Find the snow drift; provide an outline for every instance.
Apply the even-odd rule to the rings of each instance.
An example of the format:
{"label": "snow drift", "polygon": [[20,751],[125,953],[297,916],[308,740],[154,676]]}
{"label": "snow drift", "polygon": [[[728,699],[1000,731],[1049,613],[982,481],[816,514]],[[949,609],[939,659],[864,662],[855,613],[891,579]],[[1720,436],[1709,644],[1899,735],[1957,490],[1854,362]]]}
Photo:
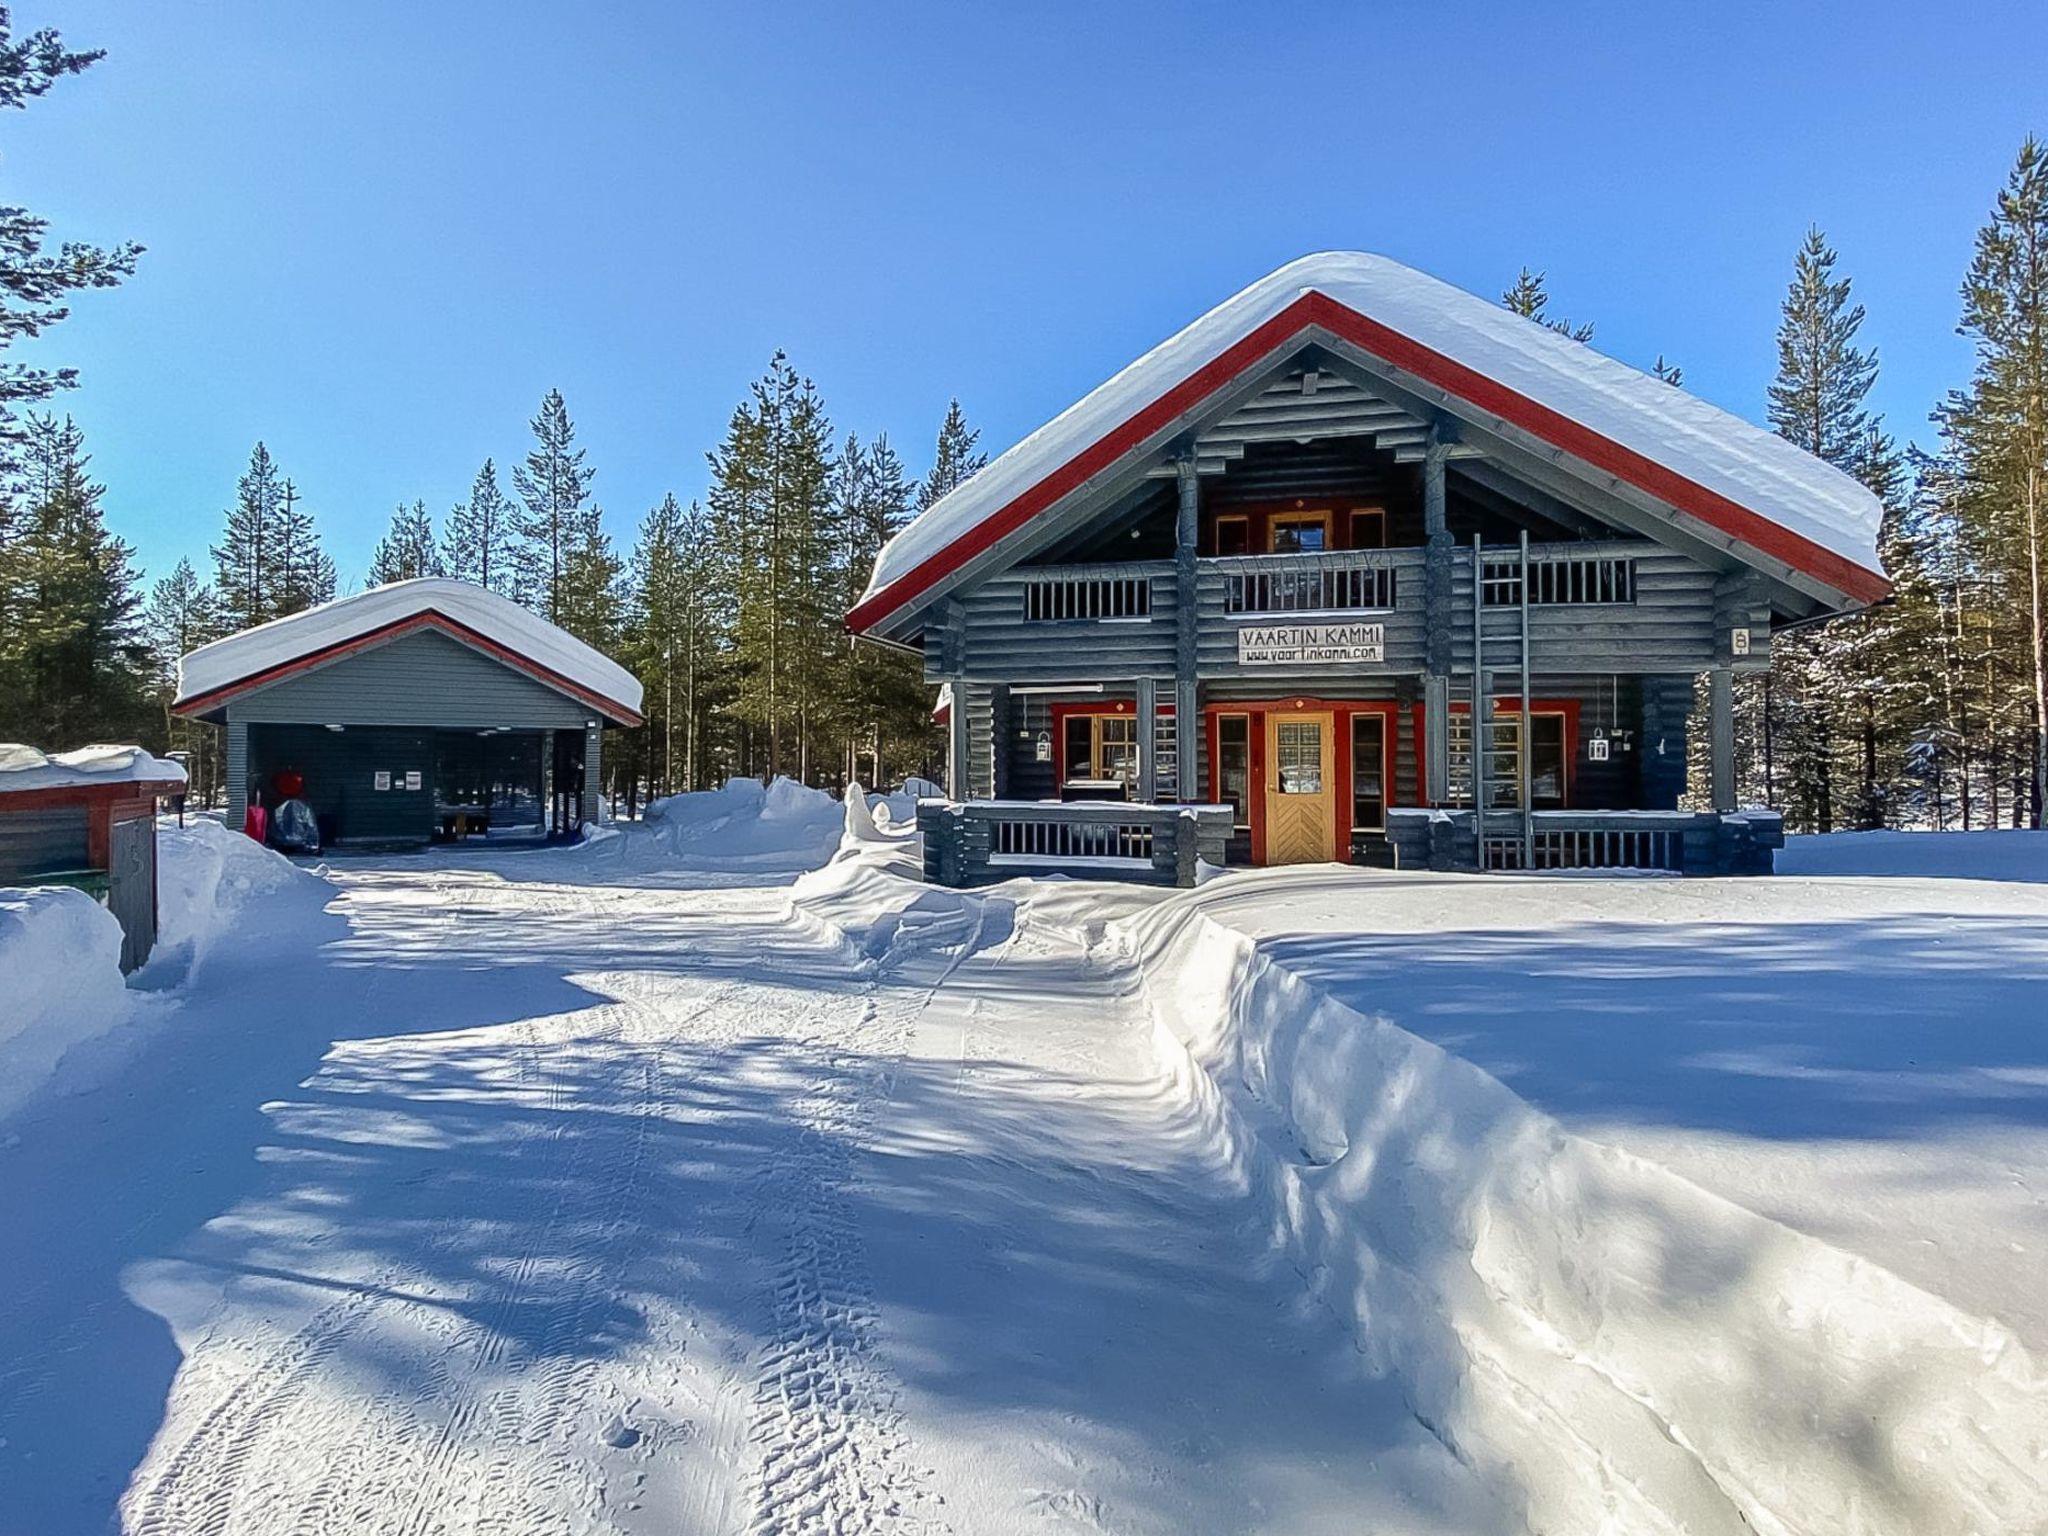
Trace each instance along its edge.
{"label": "snow drift", "polygon": [[652,801],[645,808],[639,836],[644,850],[685,867],[796,871],[814,868],[826,862],[838,845],[845,820],[840,803],[828,793],[779,776],[768,786],[753,778],[733,778],[719,789],[684,793]]}
{"label": "snow drift", "polygon": [[119,967],[122,934],[115,918],[86,893],[61,886],[27,889],[0,888],[0,979],[4,979],[4,998],[0,998],[0,1117],[7,1115],[48,1079],[65,1053],[78,1044],[121,1025],[130,1014],[130,1002]]}
{"label": "snow drift", "polygon": [[209,819],[187,824],[158,823],[159,933],[152,955],[128,986],[119,968],[121,933],[117,920],[91,896],[65,887],[0,888],[0,1107],[0,1118],[12,1113],[51,1078],[68,1055],[87,1045],[113,1047],[120,1032],[158,1023],[169,1015],[169,1000],[138,995],[173,988],[188,980],[209,950],[233,933],[253,903],[270,904],[291,889],[319,893],[326,883],[275,853]]}
{"label": "snow drift", "polygon": [[1250,937],[1205,915],[1200,891],[1171,899],[1119,929],[1149,979],[1161,1056],[1223,1144],[1268,1221],[1271,1241],[1328,1305],[1351,1318],[1369,1368],[1402,1381],[1417,1416],[1463,1458],[1521,1493],[1532,1528],[1576,1532],[1991,1532],[2041,1529],[2048,1516],[2048,1385],[2008,1330],[1911,1286],[1888,1271],[1712,1195],[1663,1168],[1571,1134],[1479,1068],[1400,1028],[1336,1002],[1269,958]]}
{"label": "snow drift", "polygon": [[1835,833],[1790,837],[1775,863],[1780,875],[1868,876],[1890,878],[1960,878],[2037,883],[2048,882],[2048,832],[2025,830],[1980,830],[1968,832],[1890,831]]}
{"label": "snow drift", "polygon": [[252,903],[268,902],[292,890],[323,891],[326,882],[278,853],[212,819],[202,817],[181,827],[166,820],[159,823],[159,923],[157,944],[140,977],[146,984],[161,985],[191,978],[211,950],[233,933]]}

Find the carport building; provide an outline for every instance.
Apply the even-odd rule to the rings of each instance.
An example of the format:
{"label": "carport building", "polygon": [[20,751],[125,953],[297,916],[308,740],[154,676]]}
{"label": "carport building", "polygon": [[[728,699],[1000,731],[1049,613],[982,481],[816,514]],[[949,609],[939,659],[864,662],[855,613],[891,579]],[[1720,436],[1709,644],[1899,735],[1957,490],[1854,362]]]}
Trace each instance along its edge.
{"label": "carport building", "polygon": [[271,805],[288,793],[310,805],[328,844],[403,844],[453,837],[565,835],[602,818],[600,787],[605,731],[640,724],[641,685],[620,665],[519,605],[471,583],[433,578],[387,585],[253,628],[196,650],[181,660],[176,713],[225,725],[231,824],[241,825],[252,794]]}

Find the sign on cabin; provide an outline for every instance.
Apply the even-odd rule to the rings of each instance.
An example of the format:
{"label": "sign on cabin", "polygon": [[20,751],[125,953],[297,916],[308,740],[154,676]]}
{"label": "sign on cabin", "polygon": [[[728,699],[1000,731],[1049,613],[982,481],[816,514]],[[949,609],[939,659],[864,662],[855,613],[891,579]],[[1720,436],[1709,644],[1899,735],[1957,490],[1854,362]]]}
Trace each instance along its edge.
{"label": "sign on cabin", "polygon": [[1384,661],[1384,624],[1346,622],[1281,625],[1246,625],[1238,630],[1238,660],[1243,666],[1322,665]]}

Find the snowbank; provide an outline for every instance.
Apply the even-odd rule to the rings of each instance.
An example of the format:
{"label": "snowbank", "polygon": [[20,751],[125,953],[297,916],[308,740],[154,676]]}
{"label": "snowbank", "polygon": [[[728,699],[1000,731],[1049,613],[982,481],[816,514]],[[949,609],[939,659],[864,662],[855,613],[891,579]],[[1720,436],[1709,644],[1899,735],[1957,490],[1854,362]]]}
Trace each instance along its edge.
{"label": "snowbank", "polygon": [[5,979],[5,999],[0,1001],[0,1117],[6,1116],[46,1081],[68,1049],[126,1023],[132,1009],[119,967],[122,934],[114,917],[86,893],[62,886],[27,889],[0,888],[0,977]]}
{"label": "snowbank", "polygon": [[748,869],[807,870],[826,863],[838,846],[846,820],[840,802],[826,791],[809,788],[780,776],[767,786],[752,778],[733,778],[720,789],[679,794],[650,802],[643,812],[642,849],[687,867],[727,867]]}
{"label": "snowbank", "polygon": [[22,743],[0,743],[0,793],[92,784],[131,783],[157,783],[182,786],[186,781],[185,770],[177,763],[156,757],[136,745],[97,745],[52,755]]}
{"label": "snowbank", "polygon": [[199,818],[182,826],[160,819],[158,833],[159,926],[156,946],[139,977],[145,984],[161,986],[175,980],[189,980],[213,948],[231,936],[253,903],[268,903],[292,890],[323,890],[326,882],[276,852],[210,818]]}
{"label": "snowbank", "polygon": [[1778,874],[1978,879],[2035,883],[2048,882],[2048,832],[2021,830],[1986,830],[1967,832],[1867,832],[1790,836],[1775,862]]}
{"label": "snowbank", "polygon": [[1521,1491],[1533,1528],[1565,1531],[1988,1532],[2040,1529],[2048,1514],[2048,1383],[2005,1327],[1967,1314],[1876,1265],[1719,1198],[1655,1164],[1572,1134],[1473,1063],[1321,991],[1205,907],[1234,881],[1172,899],[1121,927],[1152,992],[1160,1052],[1259,1201],[1275,1247],[1328,1305],[1351,1317],[1369,1367],[1402,1382],[1416,1415],[1463,1458]]}

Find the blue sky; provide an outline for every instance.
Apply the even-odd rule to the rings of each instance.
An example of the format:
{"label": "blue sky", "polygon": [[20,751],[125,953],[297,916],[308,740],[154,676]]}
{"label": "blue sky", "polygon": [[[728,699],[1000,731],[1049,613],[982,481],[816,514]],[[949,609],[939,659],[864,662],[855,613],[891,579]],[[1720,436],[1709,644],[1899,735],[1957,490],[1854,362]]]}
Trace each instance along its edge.
{"label": "blue sky", "polygon": [[2036,6],[1971,5],[1965,25],[1925,6],[663,5],[117,3],[18,6],[19,27],[51,22],[111,57],[4,126],[1,195],[51,217],[60,236],[146,243],[141,273],[120,291],[84,296],[38,354],[83,368],[84,385],[62,403],[85,427],[113,522],[155,574],[206,550],[253,442],[262,437],[307,497],[349,582],[357,582],[394,503],[423,497],[439,516],[487,456],[516,459],[541,393],[564,390],[618,536],[666,489],[697,496],[730,408],[778,345],[818,382],[839,426],[889,433],[919,470],[948,395],[958,393],[992,449],[1006,446],[1195,315],[1292,256],[1319,248],[1375,249],[1491,296],[1525,263],[1548,271],[1557,310],[1597,322],[1599,348],[1643,367],[1663,351],[1703,396],[1754,418],[1772,367],[1775,310],[1803,229],[1818,220],[1842,252],[1884,363],[1877,401],[1897,431],[1925,439],[1928,406],[1968,369],[1955,298],[1971,240],[2027,131],[2048,132],[2048,35]]}

